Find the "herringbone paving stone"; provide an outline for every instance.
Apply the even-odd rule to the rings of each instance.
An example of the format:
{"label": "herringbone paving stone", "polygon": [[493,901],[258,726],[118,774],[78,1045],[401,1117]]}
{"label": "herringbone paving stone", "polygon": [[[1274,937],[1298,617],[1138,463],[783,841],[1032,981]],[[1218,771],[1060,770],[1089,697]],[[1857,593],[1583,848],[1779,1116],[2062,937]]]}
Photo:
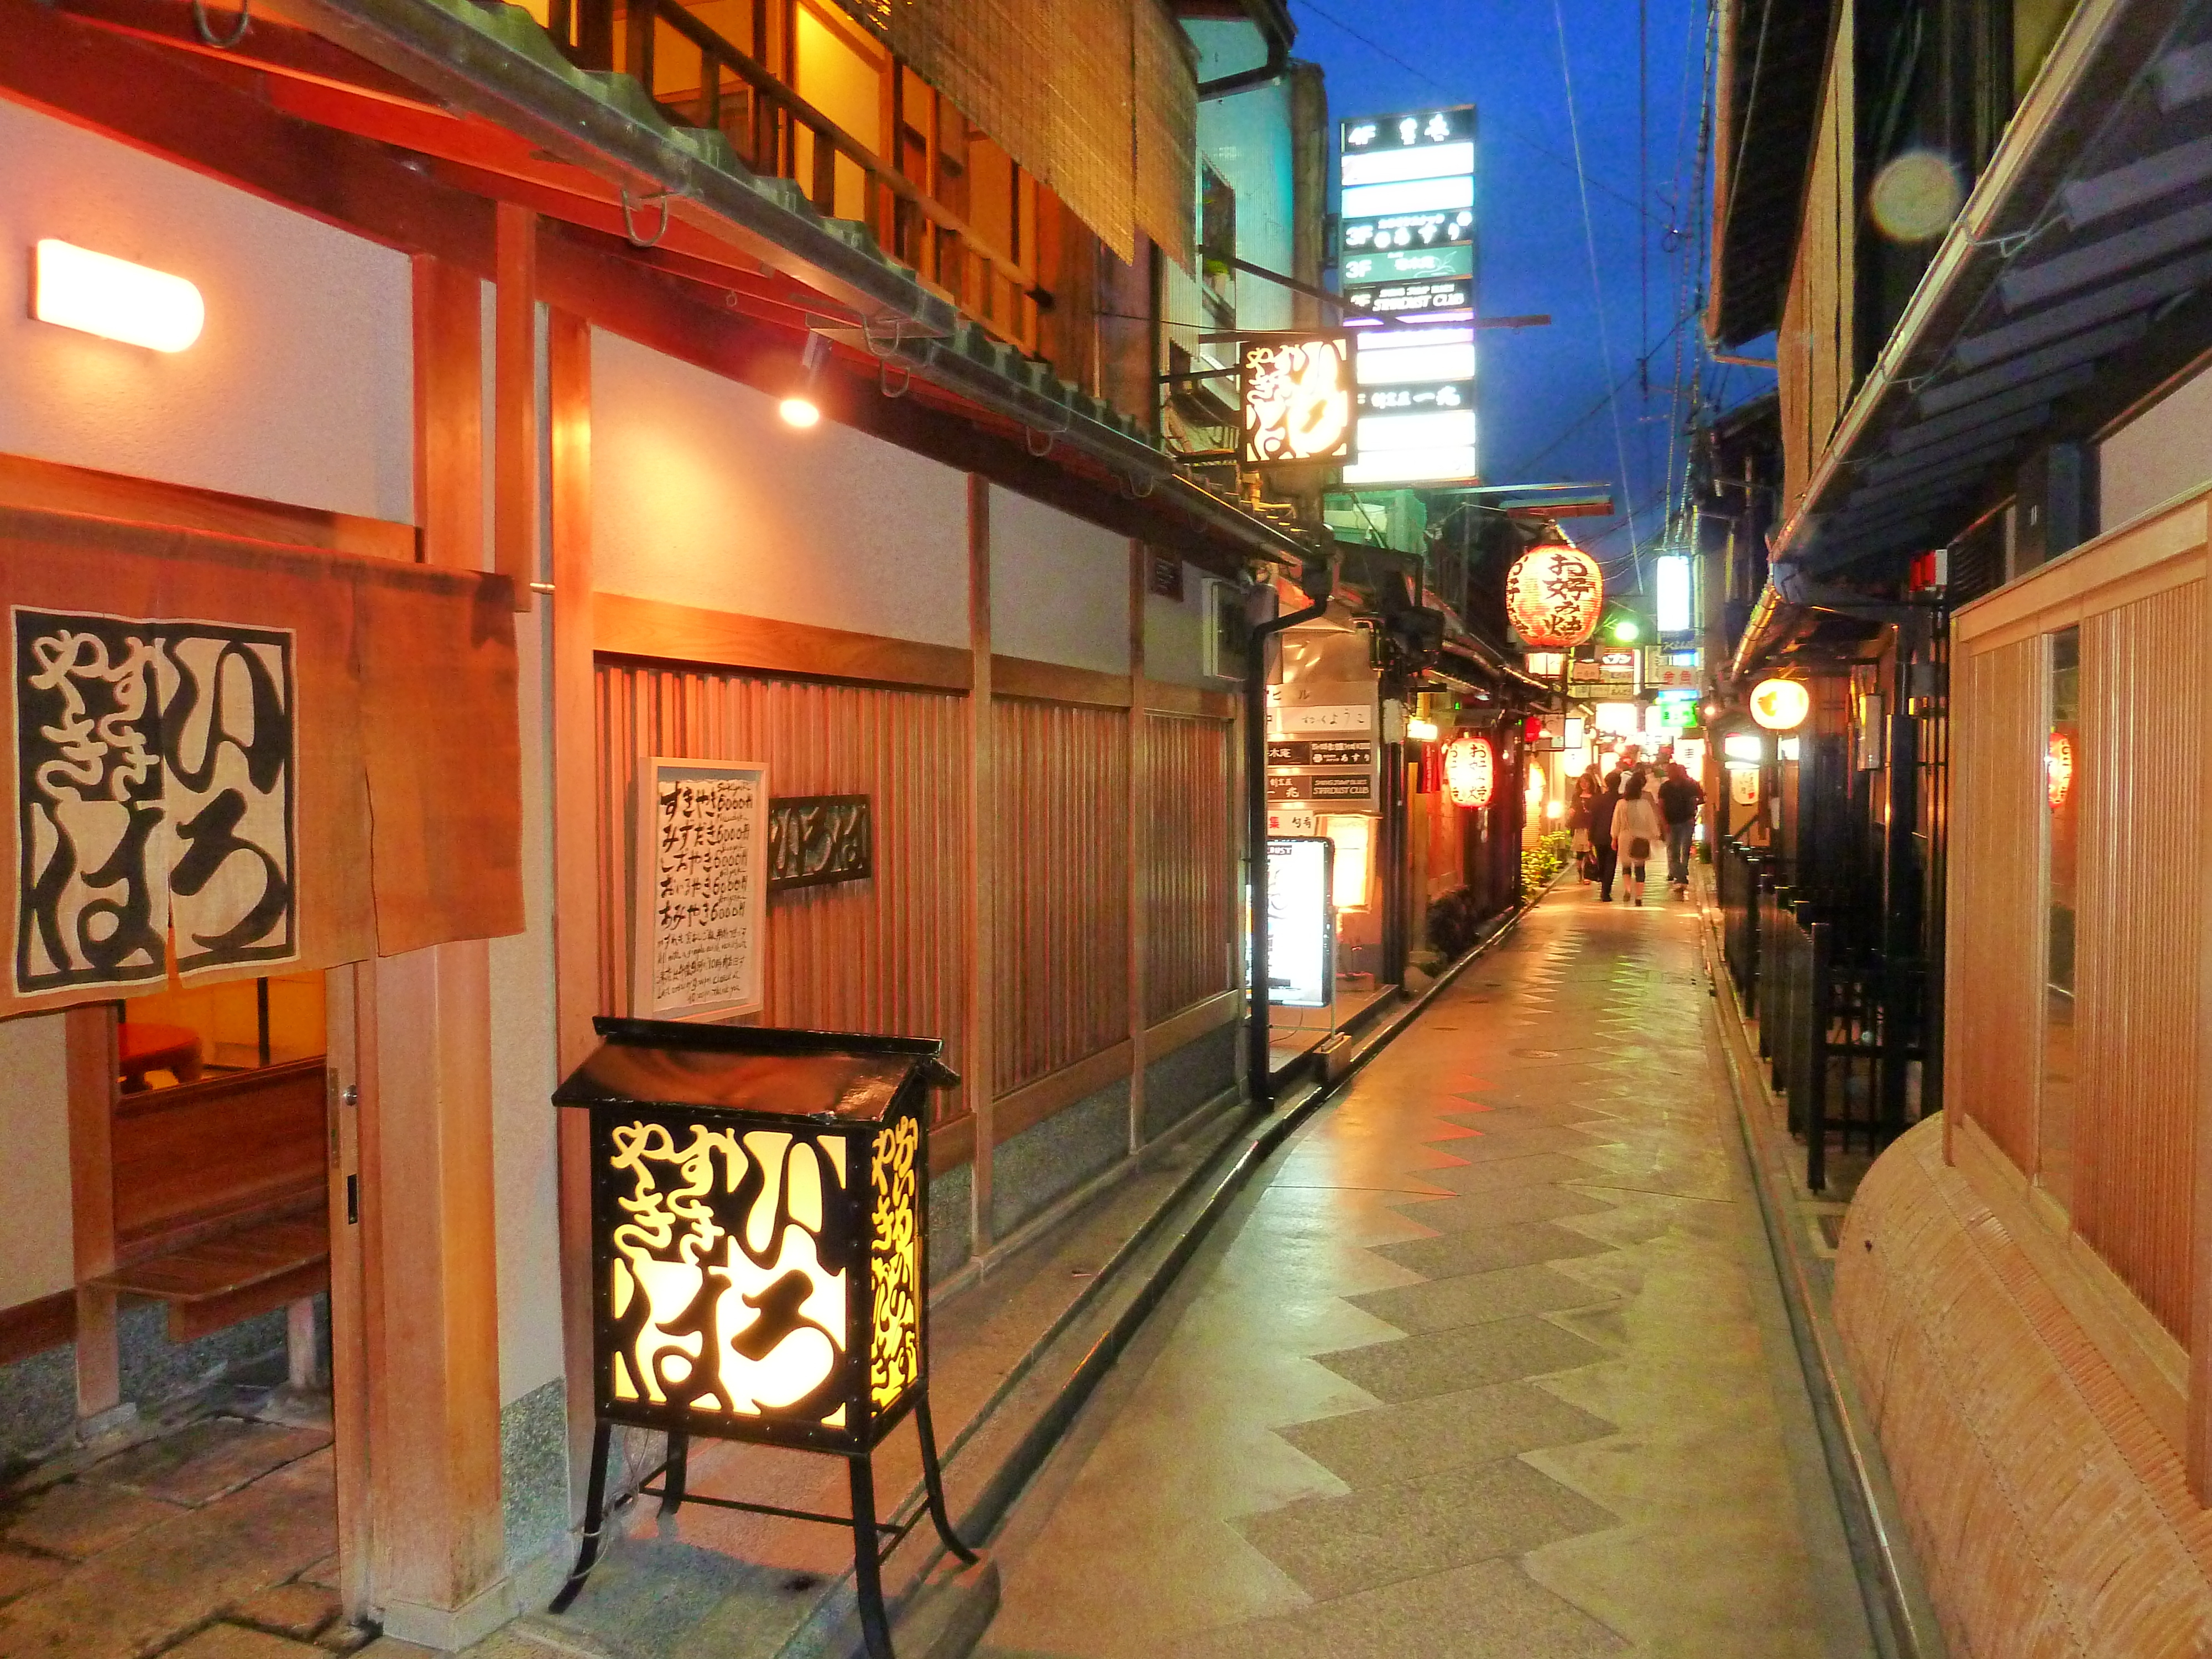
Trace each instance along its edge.
{"label": "herringbone paving stone", "polygon": [[1293,1139],[1124,1366],[1001,1540],[1005,1601],[981,1659],[1586,1659],[1633,1652],[1681,1659],[1840,1659],[1858,1650],[1816,1627],[1811,1570],[1748,1278],[1758,1234],[1750,1195],[1723,1137],[1735,1133],[1714,1048],[1692,912],[1671,903],[1602,908],[1571,888],[1536,910]]}

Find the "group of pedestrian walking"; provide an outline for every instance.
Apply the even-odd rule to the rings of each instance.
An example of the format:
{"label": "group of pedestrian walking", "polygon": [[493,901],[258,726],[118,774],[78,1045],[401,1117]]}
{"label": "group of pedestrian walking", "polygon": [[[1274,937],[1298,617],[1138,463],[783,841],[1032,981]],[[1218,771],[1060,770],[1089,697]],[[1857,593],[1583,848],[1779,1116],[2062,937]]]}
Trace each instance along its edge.
{"label": "group of pedestrian walking", "polygon": [[1617,879],[1626,902],[1644,905],[1649,867],[1662,844],[1667,857],[1666,884],[1678,896],[1687,897],[1690,878],[1690,854],[1698,811],[1705,799],[1704,789],[1680,763],[1667,760],[1646,763],[1631,748],[1608,775],[1593,763],[1577,781],[1567,821],[1583,881],[1599,884],[1601,902],[1612,902]]}

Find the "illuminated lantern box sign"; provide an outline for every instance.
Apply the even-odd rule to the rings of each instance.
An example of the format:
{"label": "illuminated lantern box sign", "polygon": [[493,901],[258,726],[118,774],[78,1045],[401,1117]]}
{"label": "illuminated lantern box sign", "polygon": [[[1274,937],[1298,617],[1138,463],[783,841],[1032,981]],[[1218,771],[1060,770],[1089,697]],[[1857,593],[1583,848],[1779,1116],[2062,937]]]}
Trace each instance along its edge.
{"label": "illuminated lantern box sign", "polygon": [[1489,740],[1474,733],[1462,733],[1455,737],[1443,751],[1447,794],[1455,805],[1480,809],[1490,805],[1495,788],[1496,755]]}
{"label": "illuminated lantern box sign", "polygon": [[664,1513],[685,1500],[749,1510],[756,1506],[685,1492],[688,1439],[696,1435],[842,1455],[851,1470],[852,1515],[799,1516],[854,1528],[863,1625],[871,1654],[888,1656],[870,1454],[909,1412],[918,1425],[932,1516],[949,1548],[972,1561],[946,1518],[927,1396],[927,1095],[957,1082],[932,1040],[640,1019],[599,1019],[601,1046],[555,1091],[555,1103],[590,1111],[596,1433],[583,1551],[554,1608],[572,1600],[595,1561],[611,1425],[664,1430],[671,1437],[660,1487]]}
{"label": "illuminated lantern box sign", "polygon": [[1247,468],[1335,465],[1352,455],[1352,397],[1351,347],[1348,337],[1334,335],[1301,339],[1264,339],[1246,342],[1240,357],[1242,425],[1241,464]]}
{"label": "illuminated lantern box sign", "polygon": [[1810,694],[1805,685],[1795,681],[1775,678],[1759,683],[1748,699],[1749,710],[1754,721],[1766,730],[1791,731],[1801,726],[1810,712]]}
{"label": "illuminated lantern box sign", "polygon": [[1594,557],[1565,541],[1534,544],[1513,564],[1507,576],[1506,601],[1509,620],[1526,647],[1537,651],[1564,651],[1586,641],[1595,630],[1602,611],[1604,588],[1601,570]]}

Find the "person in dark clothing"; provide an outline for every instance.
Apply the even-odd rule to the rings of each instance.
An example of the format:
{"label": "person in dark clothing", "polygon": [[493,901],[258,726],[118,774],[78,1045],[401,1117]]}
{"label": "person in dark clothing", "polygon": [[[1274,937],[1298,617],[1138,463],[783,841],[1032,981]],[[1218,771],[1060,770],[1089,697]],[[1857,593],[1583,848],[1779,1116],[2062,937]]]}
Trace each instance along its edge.
{"label": "person in dark clothing", "polygon": [[1590,803],[1590,839],[1595,855],[1601,902],[1611,902],[1613,884],[1619,859],[1612,832],[1613,819],[1620,800],[1623,774],[1617,770],[1607,778],[1605,790]]}
{"label": "person in dark clothing", "polygon": [[1705,802],[1705,792],[1680,763],[1670,763],[1658,789],[1659,807],[1664,825],[1668,864],[1668,884],[1686,897],[1690,878],[1690,852],[1698,809]]}

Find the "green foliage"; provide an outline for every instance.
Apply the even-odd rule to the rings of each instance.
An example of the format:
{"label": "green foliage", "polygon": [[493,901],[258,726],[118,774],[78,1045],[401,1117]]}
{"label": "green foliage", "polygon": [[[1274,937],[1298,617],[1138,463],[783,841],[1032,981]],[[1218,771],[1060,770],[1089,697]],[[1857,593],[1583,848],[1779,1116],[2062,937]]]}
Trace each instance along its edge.
{"label": "green foliage", "polygon": [[1524,849],[1522,858],[1522,893],[1524,902],[1533,900],[1571,860],[1571,836],[1567,830],[1559,830],[1546,833],[1534,846]]}

